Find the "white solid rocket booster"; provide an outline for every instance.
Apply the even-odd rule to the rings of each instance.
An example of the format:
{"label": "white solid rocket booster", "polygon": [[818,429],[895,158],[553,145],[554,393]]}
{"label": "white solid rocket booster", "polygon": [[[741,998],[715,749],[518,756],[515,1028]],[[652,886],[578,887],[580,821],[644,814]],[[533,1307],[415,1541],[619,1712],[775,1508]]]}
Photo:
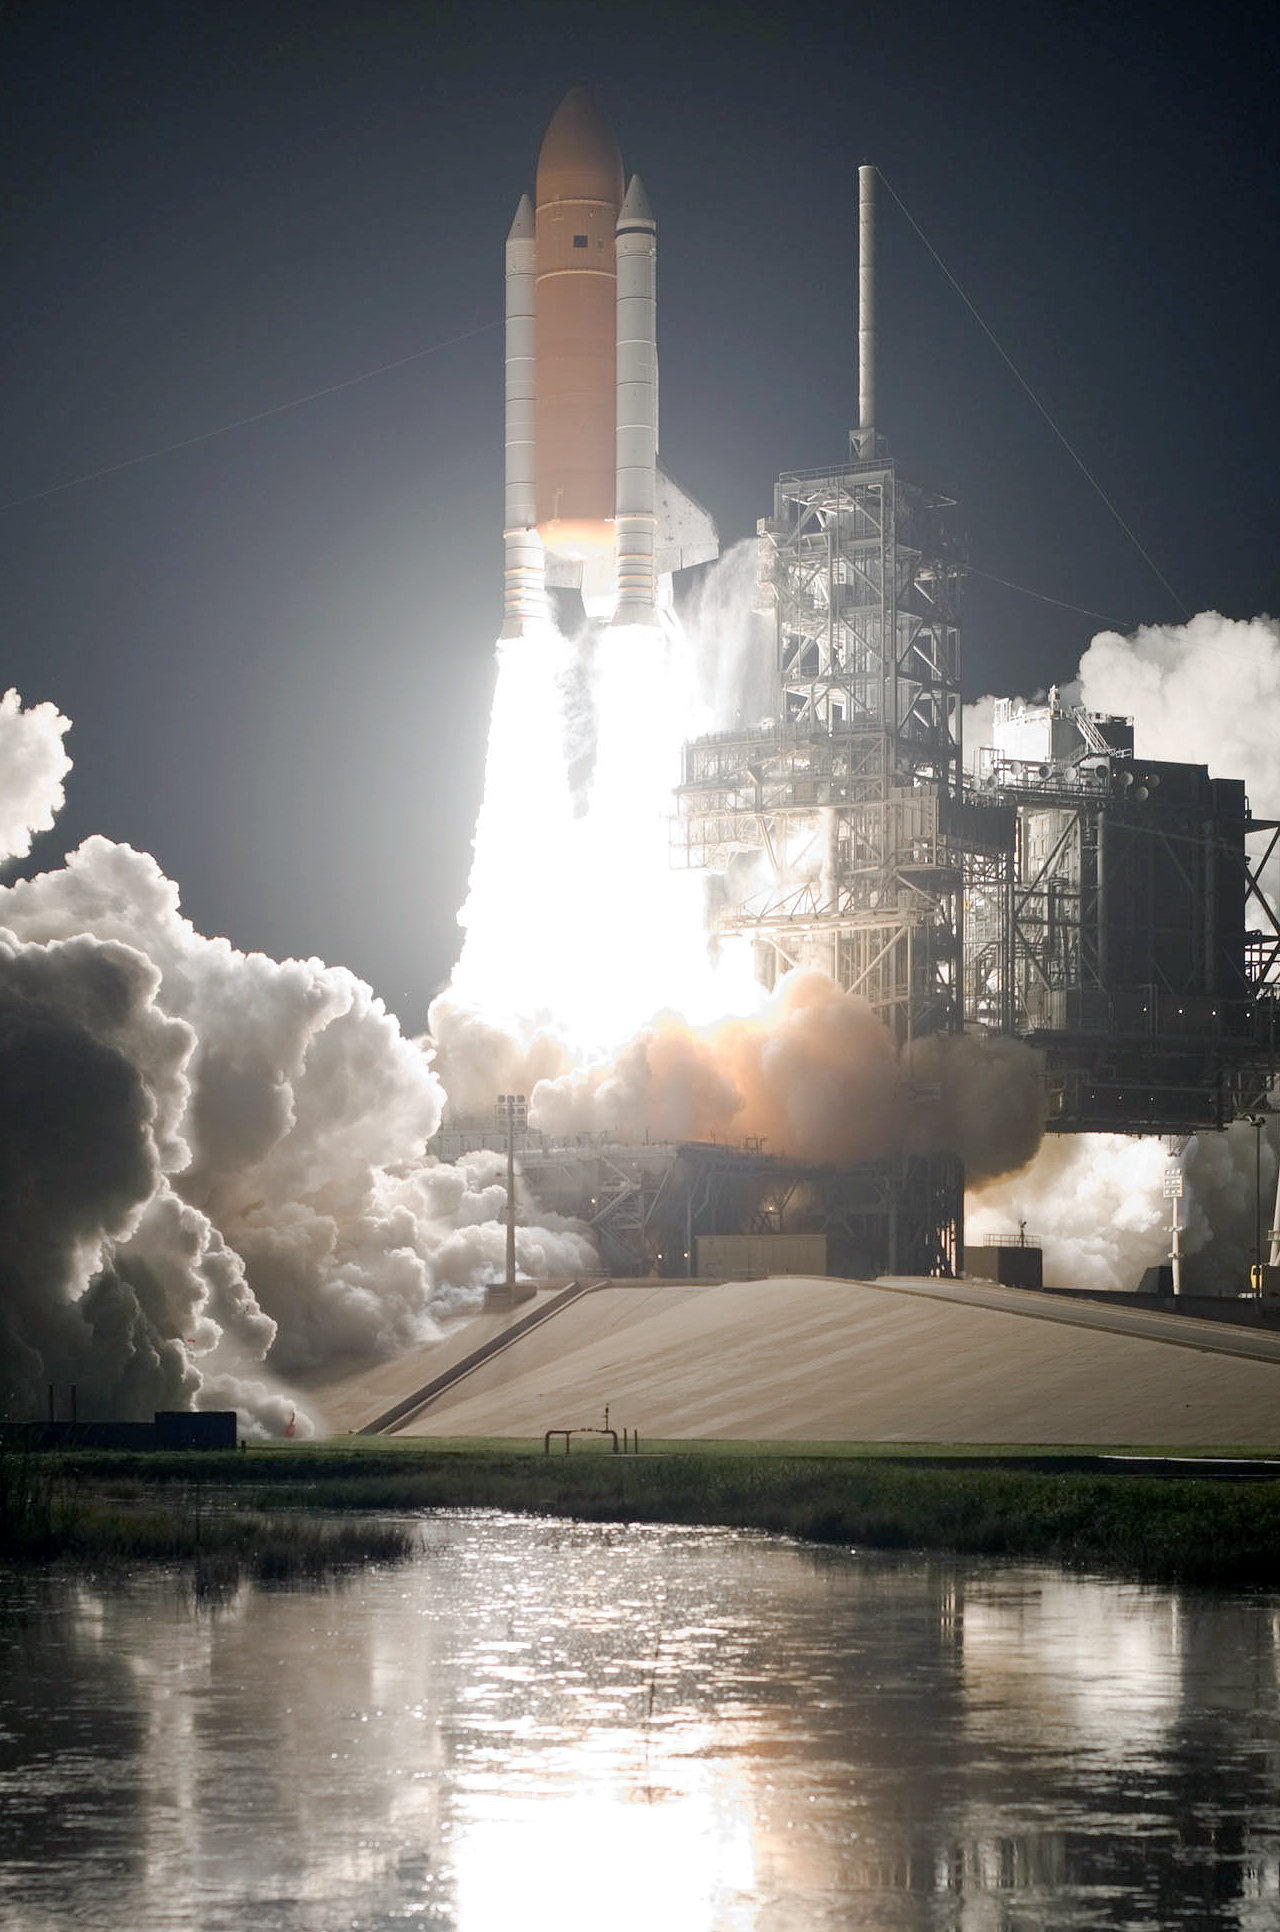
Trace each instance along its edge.
{"label": "white solid rocket booster", "polygon": [[616,235],[617,287],[616,438],[616,623],[656,623],[657,572],[656,559],[657,374],[656,359],[656,226],[638,175],[633,175],[619,214]]}
{"label": "white solid rocket booster", "polygon": [[504,537],[505,549],[504,635],[520,635],[525,625],[546,615],[542,549],[536,533],[534,408],[535,404],[535,261],[534,210],[527,193],[520,200],[506,243],[505,463]]}

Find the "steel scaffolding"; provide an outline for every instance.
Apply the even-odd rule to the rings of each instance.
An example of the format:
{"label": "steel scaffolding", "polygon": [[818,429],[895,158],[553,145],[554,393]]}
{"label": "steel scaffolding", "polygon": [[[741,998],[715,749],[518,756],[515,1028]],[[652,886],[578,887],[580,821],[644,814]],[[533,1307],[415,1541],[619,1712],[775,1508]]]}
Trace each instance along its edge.
{"label": "steel scaffolding", "polygon": [[1273,826],[1252,820],[1240,781],[1212,779],[1204,767],[1143,760],[1087,746],[1081,756],[1036,765],[989,756],[984,766],[982,799],[998,800],[1012,826],[1012,847],[998,859],[972,848],[966,850],[966,1008],[970,1015],[1043,1049],[1050,1072],[1050,1127],[1060,1131],[1190,1132],[1219,1126],[1261,1104],[1274,1075],[1273,948],[1247,944],[1246,905],[1254,902],[1280,936],[1260,879],[1262,861],[1251,860],[1245,840]]}
{"label": "steel scaffolding", "polygon": [[[874,1008],[900,1046],[923,1034],[959,1031],[963,1024],[963,864],[958,599],[963,560],[951,526],[952,502],[903,483],[888,457],[854,457],[845,469],[785,473],[776,485],[773,515],[762,522],[761,593],[775,615],[778,721],[767,729],[705,737],[686,746],[674,837],[677,862],[724,875],[718,925],[753,939],[760,978],[769,985],[793,966],[819,967]],[[892,1238],[932,1271],[959,1267],[963,1187],[959,1168],[941,1178],[935,1161],[927,1180],[904,1171],[893,1184],[911,1199],[916,1235]]]}
{"label": "steel scaffolding", "polygon": [[778,724],[765,730],[703,738],[686,747],[676,834],[677,862],[732,874],[741,855],[755,855],[752,877],[737,865],[741,895],[725,905],[720,923],[757,941],[761,978],[768,984],[794,965],[820,965],[844,988],[867,997],[899,1041],[961,1025],[962,855],[954,834],[961,783],[958,605],[961,558],[947,526],[951,503],[900,483],[891,461],[854,461],[846,471],[784,474],[777,485],[773,517],[763,521],[762,593],[776,613]]}
{"label": "steel scaffolding", "polygon": [[[585,1134],[565,1142],[528,1129],[521,1158],[521,1176],[541,1210],[570,1218],[591,1233],[603,1266],[613,1275],[687,1278],[694,1273],[697,1244],[702,1237],[743,1233],[812,1233],[824,1235],[832,1274],[863,1278],[883,1273],[925,1274],[955,1271],[959,1259],[936,1237],[959,1170],[951,1156],[901,1157],[841,1169],[769,1152],[757,1142],[646,1142],[628,1145]],[[432,1143],[433,1154],[448,1162],[485,1148],[500,1157],[505,1147],[504,1136],[489,1123],[474,1121],[443,1125]]]}

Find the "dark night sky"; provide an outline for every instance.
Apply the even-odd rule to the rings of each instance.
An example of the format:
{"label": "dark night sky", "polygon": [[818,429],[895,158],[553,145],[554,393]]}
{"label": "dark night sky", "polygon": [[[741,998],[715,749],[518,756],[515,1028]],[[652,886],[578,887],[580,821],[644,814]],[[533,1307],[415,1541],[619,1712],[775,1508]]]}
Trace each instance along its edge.
{"label": "dark night sky", "polygon": [[[182,5],[59,6],[11,7],[0,32],[0,112],[7,194],[2,498],[8,501],[278,405],[471,331],[435,356],[189,448],[0,512],[5,683],[73,716],[68,810],[31,861],[45,866],[94,829],[153,851],[199,927],[276,954],[315,952],[364,974],[412,1026],[451,965],[479,788],[501,591],[502,241],[550,112],[575,80],[595,89],[658,213],[664,460],[737,539],[769,508],[775,473],[838,457],[854,412],[855,167],[875,160],[1188,607],[1244,617],[1279,609],[1273,457],[1278,433],[1276,35],[1244,7],[1069,4],[676,6]],[[1181,612],[1098,502],[886,197],[881,222],[881,421],[904,473],[959,497],[976,566],[1124,622],[1176,620]],[[966,602],[965,692],[1027,690],[1071,672],[1097,623],[975,579]]]}

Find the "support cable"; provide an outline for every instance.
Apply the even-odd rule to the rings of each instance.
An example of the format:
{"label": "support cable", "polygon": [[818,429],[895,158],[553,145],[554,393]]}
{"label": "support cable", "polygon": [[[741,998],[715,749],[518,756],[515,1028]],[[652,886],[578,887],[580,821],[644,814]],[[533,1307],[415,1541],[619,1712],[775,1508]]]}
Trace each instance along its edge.
{"label": "support cable", "polygon": [[884,186],[925,248],[1008,368],[1018,383],[1108,511],[1153,573],[1184,617],[1189,619],[1192,613],[1174,589],[1149,553],[1024,377],[885,176],[877,169]]}
{"label": "support cable", "polygon": [[[1065,601],[1016,583],[966,562],[963,567],[965,574],[980,577],[1035,599],[1089,616],[1107,624],[1119,633],[1131,635],[1138,630],[1153,627],[1134,624],[1127,620],[1121,620]],[[1215,644],[1197,641],[1197,654],[1213,655],[1231,659],[1260,671],[1270,670],[1276,662],[1275,658],[1262,657]]]}
{"label": "support cable", "polygon": [[1127,620],[1121,620],[1089,608],[1084,607],[1016,583],[992,572],[982,569],[967,561],[963,567],[965,574],[979,577],[1019,593],[1061,608],[1096,619],[1123,633],[1132,631],[1138,627]]}
{"label": "support cable", "polygon": [[491,321],[359,374],[213,428],[65,480],[29,494],[0,502],[0,513],[50,498],[85,484],[108,477],[157,459],[210,441],[234,431],[298,409],[312,402],[341,392],[439,353],[499,326],[498,321]]}

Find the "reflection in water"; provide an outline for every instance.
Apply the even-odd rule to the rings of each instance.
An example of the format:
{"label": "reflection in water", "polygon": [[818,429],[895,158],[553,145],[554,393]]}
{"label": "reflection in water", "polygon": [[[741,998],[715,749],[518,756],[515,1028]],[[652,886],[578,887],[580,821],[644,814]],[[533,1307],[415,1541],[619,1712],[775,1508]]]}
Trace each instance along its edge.
{"label": "reflection in water", "polygon": [[735,1533],[587,1526],[474,1515],[437,1519],[422,1562],[319,1593],[243,1589],[216,1610],[195,1606],[172,1577],[136,1577],[105,1586],[0,1574],[0,1926],[151,1932],[330,1932],[404,1926],[486,1932],[872,1928],[879,1932],[1032,1932],[1032,1928],[1274,1928],[1280,1924],[1280,1607],[1274,1599],[1156,1591],[1021,1568],[816,1551]]}

